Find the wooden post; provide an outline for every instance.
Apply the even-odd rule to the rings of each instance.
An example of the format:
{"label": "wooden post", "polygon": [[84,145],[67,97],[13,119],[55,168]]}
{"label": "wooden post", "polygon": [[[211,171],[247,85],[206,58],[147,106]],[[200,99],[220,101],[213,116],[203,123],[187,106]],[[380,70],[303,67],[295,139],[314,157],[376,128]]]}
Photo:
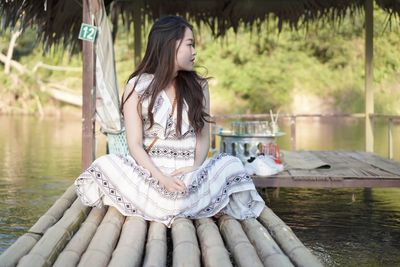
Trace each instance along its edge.
{"label": "wooden post", "polygon": [[365,150],[368,152],[373,152],[374,150],[373,122],[373,118],[369,115],[374,113],[373,83],[373,0],[365,0],[365,26],[366,24],[365,33]]}
{"label": "wooden post", "polygon": [[[94,69],[95,65],[94,48],[94,43],[87,41],[82,41],[82,57],[83,63],[82,86],[82,94],[83,98],[82,111],[82,169],[86,169],[91,164],[95,157],[95,116],[94,118],[95,110],[95,76]],[[82,19],[83,23],[92,24],[92,19],[90,13],[89,0],[83,0],[83,10]]]}
{"label": "wooden post", "polygon": [[296,115],[292,115],[290,119],[291,135],[291,151],[296,151]]}
{"label": "wooden post", "polygon": [[217,131],[216,126],[217,125],[211,124],[210,131],[211,129],[210,135],[211,133],[211,147],[212,149],[216,149],[216,135]]}
{"label": "wooden post", "polygon": [[134,24],[134,61],[135,67],[140,63],[141,57],[141,44],[142,40],[141,38],[142,34],[141,30],[142,26],[142,10],[141,12],[142,4],[141,6],[142,1],[135,1],[133,2],[134,8],[134,16],[133,20]]}
{"label": "wooden post", "polygon": [[393,136],[392,132],[393,128],[393,119],[391,118],[389,118],[388,123],[388,157],[389,159],[393,159]]}

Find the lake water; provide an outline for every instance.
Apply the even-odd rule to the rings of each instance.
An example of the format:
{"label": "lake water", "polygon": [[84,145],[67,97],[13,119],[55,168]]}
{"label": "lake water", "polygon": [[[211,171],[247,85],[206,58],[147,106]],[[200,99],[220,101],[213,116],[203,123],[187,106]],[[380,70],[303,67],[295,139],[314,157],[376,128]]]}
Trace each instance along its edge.
{"label": "lake water", "polygon": [[[328,266],[400,266],[400,189],[271,189],[261,192],[268,206],[290,226],[299,238],[308,247]],[[24,116],[0,116],[0,203],[0,254],[34,224],[41,214],[45,212],[73,181],[80,172],[81,148],[81,124],[79,119],[71,119],[67,120],[51,118],[42,120]],[[349,119],[322,120],[317,119],[299,119],[297,126],[297,148],[315,150],[363,150],[364,145],[363,128],[363,120]],[[387,156],[387,131],[385,123],[378,121],[375,128],[375,152],[383,156]],[[400,125],[394,128],[394,158],[400,162]],[[290,137],[286,136],[277,140],[282,149],[290,149]],[[99,132],[98,155],[105,153],[105,140]],[[281,126],[284,131],[289,132],[288,125],[283,122]]]}

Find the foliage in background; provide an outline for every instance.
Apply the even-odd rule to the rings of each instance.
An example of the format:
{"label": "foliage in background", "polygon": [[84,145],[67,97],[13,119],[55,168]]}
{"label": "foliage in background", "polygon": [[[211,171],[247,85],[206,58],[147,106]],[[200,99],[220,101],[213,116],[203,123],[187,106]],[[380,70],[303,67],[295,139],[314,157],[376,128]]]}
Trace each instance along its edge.
{"label": "foliage in background", "polygon": [[[63,104],[51,99],[46,89],[48,85],[54,84],[71,89],[77,92],[81,91],[81,72],[75,72],[53,71],[38,67],[42,63],[54,66],[81,67],[81,55],[76,55],[72,56],[59,49],[54,49],[45,55],[41,44],[36,41],[36,29],[28,29],[18,38],[13,53],[12,59],[27,68],[28,73],[20,73],[11,67],[11,73],[7,75],[4,72],[4,65],[0,63],[0,93],[2,97],[0,101],[0,113],[37,114],[43,115],[44,109],[62,106]],[[3,55],[7,54],[11,33],[10,31],[0,32],[0,51]]]}
{"label": "foliage in background", "polygon": [[[242,29],[236,36],[232,33],[228,34],[227,39],[222,43],[213,41],[209,35],[202,36],[199,57],[201,63],[208,67],[209,71],[216,79],[212,93],[220,102],[215,106],[228,108],[225,112],[233,110],[235,112],[265,113],[271,108],[275,109],[280,108],[288,112],[300,112],[304,110],[315,114],[322,111],[343,112],[364,112],[364,19],[362,14],[354,19],[345,19],[341,24],[317,25],[313,28],[293,32],[286,29],[279,34],[276,28],[263,25],[262,36]],[[374,84],[376,112],[400,114],[400,58],[397,51],[400,46],[400,32],[397,24],[390,30],[384,30],[386,15],[378,10],[375,10]],[[300,103],[295,99],[302,95],[305,96]],[[308,111],[305,107],[316,107]]]}
{"label": "foliage in background", "polygon": [[[197,28],[195,33],[197,49],[197,70],[202,74],[213,77],[210,83],[213,113],[266,113],[271,109],[297,113],[304,112],[312,113],[325,112],[355,112],[364,112],[364,20],[363,13],[354,18],[346,18],[339,24],[312,25],[308,30],[291,31],[285,27],[280,34],[273,23],[262,25],[260,35],[255,29],[251,32],[243,26],[238,33],[229,32],[224,39],[214,39],[207,27]],[[386,14],[375,8],[374,72],[375,112],[400,114],[400,58],[397,53],[400,46],[400,28],[397,23],[390,29],[386,28]],[[14,59],[32,69],[39,61],[52,65],[72,66],[79,67],[81,55],[67,55],[56,49],[44,56],[40,45],[34,45],[35,36],[28,31],[18,39],[14,55]],[[127,78],[134,68],[133,58],[133,34],[120,28],[115,45],[117,74],[120,88],[123,88]],[[41,69],[35,74],[48,83],[59,83],[80,93],[81,87],[81,73],[54,72]],[[19,78],[27,85],[20,87],[14,85],[8,77],[4,77],[2,64],[0,70],[0,82],[3,86],[1,90],[14,94],[27,87],[32,91],[38,91],[31,77]],[[5,55],[10,35],[2,32],[0,50]],[[44,94],[37,94],[44,105],[48,101]],[[147,32],[143,32],[143,48],[144,49]]]}

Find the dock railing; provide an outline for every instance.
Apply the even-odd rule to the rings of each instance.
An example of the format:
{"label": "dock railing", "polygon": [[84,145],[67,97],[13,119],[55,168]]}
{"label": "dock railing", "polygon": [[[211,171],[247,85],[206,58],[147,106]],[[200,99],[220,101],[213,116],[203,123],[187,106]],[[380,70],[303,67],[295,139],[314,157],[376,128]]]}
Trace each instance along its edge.
{"label": "dock railing", "polygon": [[[280,120],[284,119],[288,119],[290,122],[290,136],[291,150],[294,151],[296,150],[296,122],[298,118],[359,118],[357,119],[365,118],[365,113],[342,113],[338,114],[332,113],[328,113],[326,114],[280,114],[279,117]],[[217,127],[218,122],[222,121],[231,120],[270,120],[270,113],[267,114],[233,114],[219,115],[213,116],[213,120],[217,123],[212,126],[211,134],[212,134],[211,144],[212,148],[216,148],[216,136],[219,130]],[[394,124],[400,123],[400,115],[379,114],[375,113],[369,115],[373,123],[375,118],[385,119],[388,131],[388,135],[387,139],[388,145],[387,157],[390,159],[393,159],[393,132]]]}

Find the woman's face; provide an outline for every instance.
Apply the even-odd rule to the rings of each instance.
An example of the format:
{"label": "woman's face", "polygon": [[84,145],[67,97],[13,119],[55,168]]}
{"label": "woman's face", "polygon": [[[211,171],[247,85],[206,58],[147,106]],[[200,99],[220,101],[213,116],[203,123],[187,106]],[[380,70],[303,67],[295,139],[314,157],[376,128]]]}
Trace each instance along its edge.
{"label": "woman's face", "polygon": [[175,67],[176,71],[184,70],[185,71],[189,71],[193,70],[194,63],[196,54],[194,46],[194,40],[192,31],[188,28],[186,28],[183,39],[182,40],[178,40],[176,44],[177,48],[176,54]]}

